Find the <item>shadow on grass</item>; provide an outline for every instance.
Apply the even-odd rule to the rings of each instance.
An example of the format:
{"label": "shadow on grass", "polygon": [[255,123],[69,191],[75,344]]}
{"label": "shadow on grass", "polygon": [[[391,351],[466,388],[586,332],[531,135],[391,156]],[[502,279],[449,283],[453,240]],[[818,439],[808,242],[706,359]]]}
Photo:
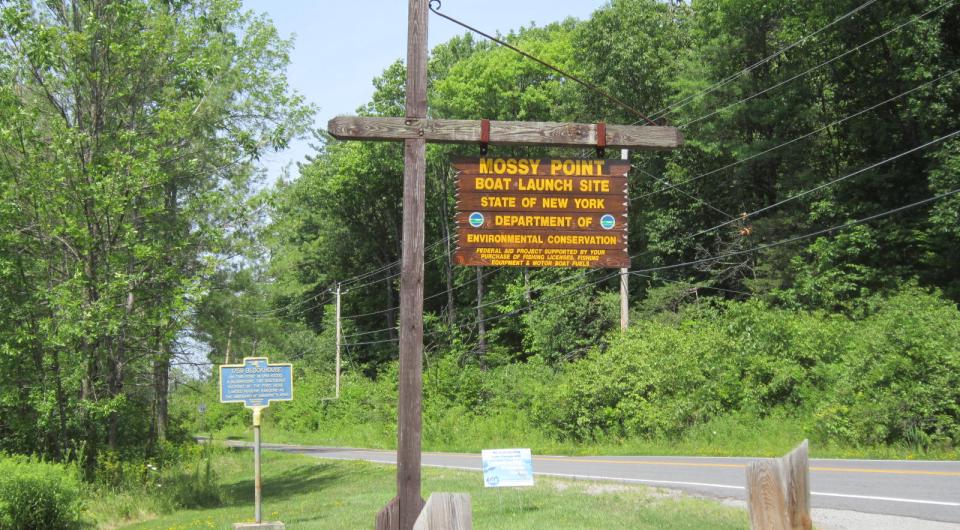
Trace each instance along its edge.
{"label": "shadow on grass", "polygon": [[[270,498],[271,502],[288,499],[297,495],[313,494],[321,491],[342,478],[343,474],[335,470],[334,465],[321,463],[310,465],[303,465],[286,471],[279,475],[270,475],[264,477],[262,486],[264,498]],[[252,477],[250,479],[223,485],[223,506],[232,506],[250,504],[254,496],[254,481]]]}

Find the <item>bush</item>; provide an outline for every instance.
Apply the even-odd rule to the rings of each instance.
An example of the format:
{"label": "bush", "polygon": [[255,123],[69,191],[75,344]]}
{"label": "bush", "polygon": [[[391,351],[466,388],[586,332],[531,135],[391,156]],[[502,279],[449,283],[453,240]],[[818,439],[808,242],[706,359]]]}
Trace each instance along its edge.
{"label": "bush", "polygon": [[0,456],[0,530],[54,530],[79,528],[82,507],[80,482],[74,471],[57,464],[45,463],[26,457],[12,457]]}
{"label": "bush", "polygon": [[565,370],[563,382],[552,389],[538,419],[555,433],[578,440],[598,440],[608,437],[680,437],[692,428],[733,412],[757,420],[786,409],[803,416],[819,402],[837,378],[835,365],[843,352],[850,321],[821,314],[777,309],[757,301],[723,303],[716,306],[683,308],[675,319],[640,321],[628,333],[611,337],[608,349],[598,349]]}
{"label": "bush", "polygon": [[214,449],[208,445],[191,445],[182,447],[180,451],[181,455],[180,461],[162,472],[160,480],[156,483],[164,509],[171,511],[182,509],[207,508],[220,506],[222,502],[222,495],[215,471],[211,467],[212,453]]}
{"label": "bush", "polygon": [[912,289],[888,299],[876,299],[872,313],[860,322],[850,339],[847,353],[842,360],[841,377],[835,389],[818,409],[816,429],[821,438],[856,444],[909,444],[923,450],[932,447],[956,447],[960,442],[960,313],[955,305],[935,295]]}

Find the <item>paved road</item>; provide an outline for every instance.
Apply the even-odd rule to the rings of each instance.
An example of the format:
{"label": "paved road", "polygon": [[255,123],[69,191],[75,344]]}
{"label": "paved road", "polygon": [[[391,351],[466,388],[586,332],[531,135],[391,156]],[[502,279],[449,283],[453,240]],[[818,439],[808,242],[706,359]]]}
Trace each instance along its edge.
{"label": "paved road", "polygon": [[[911,517],[960,524],[960,461],[916,461],[812,459],[810,463],[812,503],[814,508],[826,508]],[[646,484],[680,490],[707,497],[745,499],[745,458],[681,457],[571,457],[534,455],[534,471],[538,475]],[[345,460],[362,460],[395,465],[395,453],[391,451],[364,450],[275,444],[263,444],[264,449],[304,454],[321,458]],[[463,469],[480,471],[481,467],[480,454],[423,453],[422,461],[425,466]],[[243,442],[228,442],[240,446],[250,445]]]}

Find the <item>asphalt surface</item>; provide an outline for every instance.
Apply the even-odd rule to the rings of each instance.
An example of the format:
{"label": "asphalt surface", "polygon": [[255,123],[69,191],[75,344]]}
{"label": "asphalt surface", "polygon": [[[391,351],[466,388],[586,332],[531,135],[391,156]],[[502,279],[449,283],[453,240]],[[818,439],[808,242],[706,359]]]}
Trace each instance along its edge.
{"label": "asphalt surface", "polygon": [[[810,459],[811,507],[908,517],[956,524],[960,529],[960,461],[911,461]],[[751,458],[602,456],[590,457],[534,456],[534,475],[643,484],[679,490],[701,496],[724,499],[745,499],[745,465]],[[389,464],[396,464],[395,452],[387,451],[270,444],[262,444],[263,449],[303,454],[325,459],[360,460]],[[480,454],[423,453],[422,464],[428,466],[481,471]],[[250,446],[244,442],[227,442],[236,446]]]}

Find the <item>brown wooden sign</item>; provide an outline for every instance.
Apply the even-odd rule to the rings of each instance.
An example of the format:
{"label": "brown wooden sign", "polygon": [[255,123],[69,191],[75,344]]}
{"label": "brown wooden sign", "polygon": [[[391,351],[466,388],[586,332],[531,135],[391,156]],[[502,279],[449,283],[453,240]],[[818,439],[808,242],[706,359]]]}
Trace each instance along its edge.
{"label": "brown wooden sign", "polygon": [[596,159],[540,159],[484,157],[456,161],[453,166],[458,170],[456,219],[458,242],[454,260],[459,265],[482,266],[578,267],[629,268],[627,245],[628,173],[630,166],[627,161]]}

